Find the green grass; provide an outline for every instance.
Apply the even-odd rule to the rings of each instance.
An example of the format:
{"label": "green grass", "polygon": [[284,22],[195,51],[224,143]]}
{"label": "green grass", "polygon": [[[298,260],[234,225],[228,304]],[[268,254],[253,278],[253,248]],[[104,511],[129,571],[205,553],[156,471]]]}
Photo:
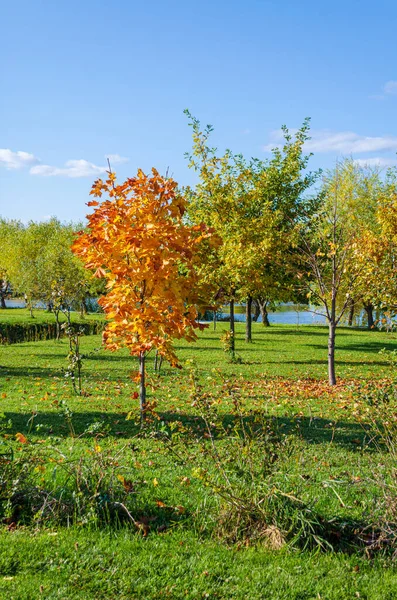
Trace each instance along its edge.
{"label": "green grass", "polygon": [[143,539],[125,532],[116,535],[105,532],[70,531],[31,533],[23,531],[0,535],[0,596],[12,600],[30,600],[34,598],[80,600],[137,599],[195,599],[203,598],[265,600],[314,600],[320,599],[335,600],[360,598],[366,600],[393,600],[397,594],[397,577],[395,571],[382,559],[369,560],[343,555],[303,554],[281,551],[276,554],[254,548],[239,550],[209,541],[201,542],[189,533],[179,532]]}
{"label": "green grass", "polygon": [[[71,528],[21,527],[0,532],[0,597],[9,598],[265,598],[284,599],[397,598],[397,575],[392,561],[382,554],[369,560],[361,550],[316,553],[285,548],[276,552],[257,545],[227,545],[215,535],[216,498],[192,472],[201,464],[214,469],[193,444],[187,447],[178,427],[197,423],[197,414],[191,404],[188,369],[177,370],[164,366],[160,377],[150,375],[149,400],[158,402],[157,411],[166,428],[177,426],[173,451],[186,451],[190,459],[180,460],[159,437],[140,437],[135,419],[138,401],[132,397],[138,386],[128,375],[137,369],[136,360],[123,351],[113,354],[101,349],[98,335],[82,338],[84,397],[73,396],[63,372],[67,365],[67,340],[17,344],[0,348],[0,409],[12,422],[5,444],[14,448],[16,459],[27,451],[43,452],[46,457],[61,451],[68,461],[81,457],[94,460],[98,444],[100,454],[120,452],[118,471],[137,483],[136,511],[154,520],[146,538],[132,528],[109,530],[82,524]],[[376,484],[376,474],[388,469],[389,456],[368,443],[368,436],[357,418],[357,403],[351,392],[352,381],[376,381],[394,374],[379,350],[397,348],[396,334],[341,328],[337,336],[337,372],[342,383],[333,391],[326,386],[327,328],[253,325],[254,344],[243,342],[243,325],[237,325],[237,351],[244,363],[230,364],[223,353],[219,337],[228,324],[220,322],[214,332],[211,325],[195,344],[177,343],[181,363],[194,359],[203,388],[220,397],[219,410],[226,423],[233,418],[233,406],[218,372],[241,390],[247,406],[264,412],[291,443],[292,451],[282,459],[274,481],[309,504],[323,517],[349,521],[366,522],[383,493]],[[72,439],[58,403],[65,400],[73,413],[73,423],[78,436],[96,420],[107,433],[96,437],[88,434]],[[46,472],[36,475],[49,481],[62,475],[46,462]],[[15,433],[23,433],[31,442],[26,447],[15,441]]]}

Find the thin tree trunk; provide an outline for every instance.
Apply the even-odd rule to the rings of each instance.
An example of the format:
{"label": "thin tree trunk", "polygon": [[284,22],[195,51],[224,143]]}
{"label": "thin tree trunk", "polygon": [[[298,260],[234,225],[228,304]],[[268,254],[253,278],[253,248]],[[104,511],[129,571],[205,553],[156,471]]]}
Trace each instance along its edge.
{"label": "thin tree trunk", "polygon": [[158,350],[155,351],[154,364],[154,370],[156,373],[157,369],[158,361],[158,357],[159,355]]}
{"label": "thin tree trunk", "polygon": [[234,298],[230,300],[230,332],[232,337],[231,342],[231,352],[233,357],[234,357],[235,349],[235,323],[234,304]]}
{"label": "thin tree trunk", "polygon": [[329,323],[329,327],[328,350],[328,370],[329,384],[333,386],[336,384],[335,365],[335,341],[336,327],[335,322],[331,320]]}
{"label": "thin tree trunk", "polygon": [[154,364],[154,371],[158,373],[159,374],[160,372],[163,360],[163,355],[160,354],[158,350],[157,349],[155,353]]}
{"label": "thin tree trunk", "polygon": [[3,309],[7,308],[6,305],[5,300],[7,296],[8,286],[7,282],[3,279],[0,279],[0,308]]}
{"label": "thin tree trunk", "polygon": [[59,311],[57,310],[55,310],[56,328],[56,340],[60,340],[60,328],[59,315]]}
{"label": "thin tree trunk", "polygon": [[143,424],[145,420],[146,416],[146,394],[145,371],[145,353],[141,352],[139,355],[139,363],[140,385],[139,393],[140,403],[140,408],[141,424]]}
{"label": "thin tree trunk", "polygon": [[364,304],[364,308],[367,314],[368,324],[368,329],[373,329],[375,324],[373,316],[373,306],[370,304]]}
{"label": "thin tree trunk", "polygon": [[252,298],[251,296],[247,296],[246,303],[246,323],[245,340],[248,344],[252,342]]}
{"label": "thin tree trunk", "polygon": [[80,315],[83,320],[85,316],[86,315],[88,314],[88,310],[86,300],[87,299],[83,298],[80,303]]}
{"label": "thin tree trunk", "polygon": [[214,331],[216,330],[217,320],[217,313],[215,309],[213,312],[213,327]]}
{"label": "thin tree trunk", "polygon": [[354,315],[355,309],[355,305],[354,301],[352,301],[350,306],[348,320],[348,325],[350,328],[353,324]]}

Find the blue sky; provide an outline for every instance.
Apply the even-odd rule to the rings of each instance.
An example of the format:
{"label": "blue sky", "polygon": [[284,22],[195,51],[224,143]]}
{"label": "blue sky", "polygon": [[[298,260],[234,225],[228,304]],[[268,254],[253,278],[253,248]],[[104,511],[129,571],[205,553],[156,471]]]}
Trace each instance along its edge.
{"label": "blue sky", "polygon": [[217,0],[136,2],[132,0],[17,0],[2,3],[0,131],[0,215],[9,218],[42,220],[54,214],[62,220],[77,220],[85,217],[90,186],[106,165],[105,156],[113,155],[112,163],[120,179],[134,174],[137,168],[169,170],[181,185],[194,181],[183,154],[191,147],[191,133],[182,109],[187,108],[205,124],[210,123],[215,126],[214,145],[265,159],[268,148],[277,143],[279,126],[298,127],[306,116],[312,117],[312,167],[331,167],[338,156],[345,155],[385,166],[397,163],[397,35],[397,2],[382,0],[375,5],[365,0],[308,1]]}

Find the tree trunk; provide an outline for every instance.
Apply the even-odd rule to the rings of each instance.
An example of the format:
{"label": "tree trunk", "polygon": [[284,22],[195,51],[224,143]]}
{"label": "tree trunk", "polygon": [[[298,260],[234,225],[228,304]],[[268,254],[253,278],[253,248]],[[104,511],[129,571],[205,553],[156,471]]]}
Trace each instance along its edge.
{"label": "tree trunk", "polygon": [[144,422],[146,417],[146,394],[145,371],[145,353],[141,352],[139,355],[139,363],[140,385],[139,392],[140,404],[140,408],[141,426]]}
{"label": "tree trunk", "polygon": [[56,328],[56,340],[60,341],[60,332],[61,334],[60,328],[59,315],[59,311],[57,310],[55,310]]}
{"label": "tree trunk", "polygon": [[230,332],[232,337],[231,342],[231,352],[233,357],[234,357],[235,347],[235,324],[234,303],[234,299],[230,300]]}
{"label": "tree trunk", "polygon": [[154,364],[154,371],[158,373],[159,374],[160,372],[163,360],[163,355],[160,354],[158,350],[157,349],[155,353]]}
{"label": "tree trunk", "polygon": [[216,330],[217,320],[217,313],[215,309],[213,312],[213,327],[214,331]]}
{"label": "tree trunk", "polygon": [[155,351],[154,364],[154,369],[155,373],[157,371],[158,359],[159,355],[158,350]]}
{"label": "tree trunk", "polygon": [[335,341],[336,327],[335,322],[331,321],[329,323],[328,353],[328,369],[329,385],[336,385],[335,364]]}
{"label": "tree trunk", "polygon": [[364,308],[367,314],[368,324],[368,329],[373,329],[375,324],[373,316],[373,306],[370,304],[364,304]]}
{"label": "tree trunk", "polygon": [[354,315],[355,309],[355,305],[354,301],[352,301],[350,306],[348,320],[348,325],[350,328],[353,324]]}
{"label": "tree trunk", "polygon": [[83,320],[88,313],[88,310],[86,302],[86,299],[83,299],[80,304],[80,315]]}
{"label": "tree trunk", "polygon": [[260,311],[259,304],[257,300],[254,300],[253,303],[253,307],[254,313],[252,319],[256,323],[260,315]]}
{"label": "tree trunk", "polygon": [[248,344],[252,342],[252,298],[251,296],[247,296],[246,303],[246,323],[245,340]]}
{"label": "tree trunk", "polygon": [[0,279],[0,308],[5,310],[6,306],[5,299],[7,296],[8,286],[7,282],[3,279]]}
{"label": "tree trunk", "polygon": [[259,300],[258,302],[262,319],[262,322],[263,326],[267,327],[271,326],[268,318],[267,306],[268,302],[265,300]]}

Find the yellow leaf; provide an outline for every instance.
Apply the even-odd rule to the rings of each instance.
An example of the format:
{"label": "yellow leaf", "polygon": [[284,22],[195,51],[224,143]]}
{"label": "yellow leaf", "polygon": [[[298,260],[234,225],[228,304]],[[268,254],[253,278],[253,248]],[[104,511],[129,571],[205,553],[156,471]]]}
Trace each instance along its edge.
{"label": "yellow leaf", "polygon": [[153,486],[155,486],[155,487],[159,485],[157,478],[154,478],[153,481]]}

